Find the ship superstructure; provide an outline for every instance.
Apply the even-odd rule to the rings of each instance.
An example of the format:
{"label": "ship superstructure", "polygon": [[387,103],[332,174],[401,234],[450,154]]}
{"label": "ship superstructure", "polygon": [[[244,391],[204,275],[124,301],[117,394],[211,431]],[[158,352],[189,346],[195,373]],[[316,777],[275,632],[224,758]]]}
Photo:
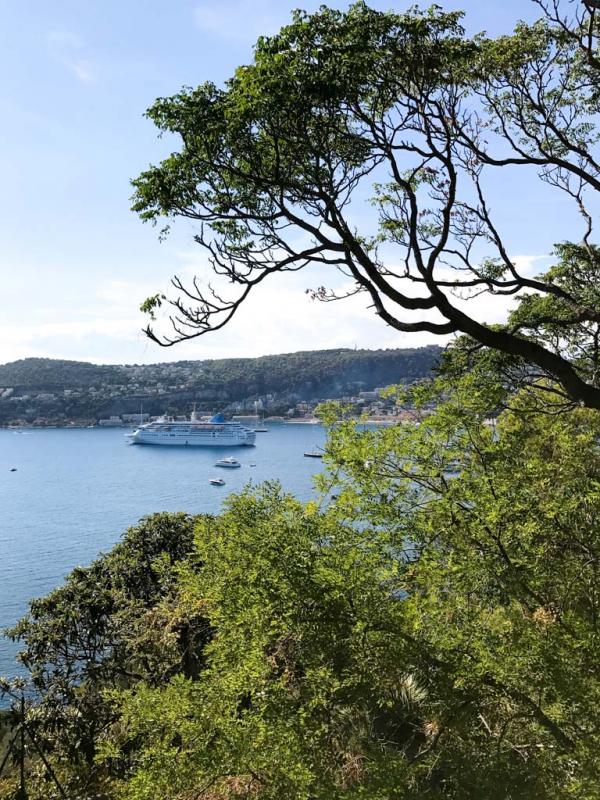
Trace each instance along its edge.
{"label": "ship superstructure", "polygon": [[194,412],[189,420],[173,420],[165,417],[139,426],[129,437],[132,444],[168,445],[213,447],[252,446],[255,442],[255,433],[238,422],[225,420],[222,414],[218,414],[206,419],[198,419]]}

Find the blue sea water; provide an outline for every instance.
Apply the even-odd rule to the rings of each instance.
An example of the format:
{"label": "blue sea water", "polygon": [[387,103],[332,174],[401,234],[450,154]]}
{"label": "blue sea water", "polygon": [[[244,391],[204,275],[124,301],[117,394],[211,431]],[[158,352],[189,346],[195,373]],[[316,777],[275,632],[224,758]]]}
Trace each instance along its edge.
{"label": "blue sea water", "polygon": [[[242,489],[247,483],[278,479],[284,488],[303,501],[315,496],[313,477],[321,468],[320,460],[304,457],[303,452],[324,446],[325,432],[321,426],[306,424],[272,424],[266,433],[257,433],[256,448],[198,448],[127,446],[123,429],[38,429],[19,432],[0,429],[0,631],[12,625],[26,612],[29,598],[42,596],[59,585],[74,566],[85,565],[117,542],[122,532],[141,517],[158,511],[218,512],[227,494]],[[14,655],[19,647],[4,637],[0,638],[0,675],[9,676],[19,671]],[[233,454],[243,465],[238,469],[218,469],[214,465],[217,458]],[[225,487],[209,486],[210,477],[224,477]]]}

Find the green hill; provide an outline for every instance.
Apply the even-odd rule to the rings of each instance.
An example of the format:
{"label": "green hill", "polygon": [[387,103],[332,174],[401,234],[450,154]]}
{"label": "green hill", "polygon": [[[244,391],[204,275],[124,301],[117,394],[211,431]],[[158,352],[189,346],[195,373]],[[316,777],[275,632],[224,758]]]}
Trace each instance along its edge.
{"label": "green hill", "polygon": [[142,401],[148,413],[174,412],[186,413],[195,402],[201,410],[241,410],[235,406],[250,404],[259,399],[274,413],[290,403],[300,400],[313,401],[326,398],[337,398],[399,382],[412,382],[423,378],[430,373],[441,352],[440,347],[430,346],[424,348],[377,350],[355,350],[343,349],[294,353],[256,358],[191,361],[145,365],[95,365],[84,362],[34,358],[21,360],[0,366],[0,425],[16,420],[53,419],[95,419],[105,415],[138,412]]}

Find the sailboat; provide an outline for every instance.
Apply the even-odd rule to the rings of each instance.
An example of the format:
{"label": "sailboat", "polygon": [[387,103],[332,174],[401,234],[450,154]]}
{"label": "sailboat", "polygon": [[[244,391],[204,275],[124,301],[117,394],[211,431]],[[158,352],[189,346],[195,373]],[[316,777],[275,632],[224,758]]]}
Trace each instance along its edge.
{"label": "sailboat", "polygon": [[[260,426],[253,429],[253,432],[257,433],[258,432],[268,432],[268,430],[264,425],[263,418],[259,416],[259,420]],[[258,401],[255,401],[255,414],[258,418]]]}

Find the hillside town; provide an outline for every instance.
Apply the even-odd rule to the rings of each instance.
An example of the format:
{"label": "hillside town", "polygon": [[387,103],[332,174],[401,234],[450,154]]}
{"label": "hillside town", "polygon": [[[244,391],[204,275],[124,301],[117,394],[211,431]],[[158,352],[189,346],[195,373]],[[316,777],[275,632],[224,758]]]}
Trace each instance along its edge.
{"label": "hillside town", "polygon": [[365,415],[373,419],[392,421],[401,413],[386,388],[398,384],[409,384],[429,376],[440,354],[440,348],[425,347],[420,349],[368,351],[339,350],[299,353],[258,358],[148,365],[102,365],[46,359],[31,359],[0,366],[0,426],[126,426],[162,416],[187,417],[195,407],[199,415],[221,412],[230,418],[313,421],[317,405],[327,400],[341,401],[355,415]]}
{"label": "hillside town", "polygon": [[[279,422],[288,422],[309,424],[317,422],[316,410],[320,404],[334,399],[344,406],[349,415],[366,418],[372,422],[391,424],[412,418],[413,414],[409,409],[398,405],[395,399],[392,385],[359,392],[355,395],[306,399],[290,397],[288,403],[282,403],[282,399],[269,394],[251,399],[228,404],[223,410],[231,419],[248,424]],[[64,414],[49,415],[39,411],[46,404],[53,404],[101,394],[101,388],[92,387],[89,392],[69,390],[58,392],[41,392],[29,394],[16,394],[11,386],[0,393],[0,399],[8,401],[20,409],[25,405],[22,416],[14,416],[5,427],[91,427],[129,427],[168,416],[182,420],[190,415],[175,413],[167,406],[161,414],[151,414],[144,411],[144,400],[152,400],[151,395],[140,399],[140,411],[136,413],[126,413],[70,419]],[[108,396],[112,398],[121,396],[113,388]],[[168,391],[156,392],[156,395],[166,395]],[[214,409],[204,409],[204,413],[211,413]],[[196,403],[189,407],[191,412]]]}

